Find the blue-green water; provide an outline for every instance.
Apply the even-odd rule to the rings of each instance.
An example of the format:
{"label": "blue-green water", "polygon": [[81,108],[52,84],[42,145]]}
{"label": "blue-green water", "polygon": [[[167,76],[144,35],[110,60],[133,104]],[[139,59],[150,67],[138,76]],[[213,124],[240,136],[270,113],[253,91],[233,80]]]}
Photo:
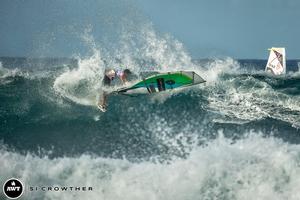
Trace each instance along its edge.
{"label": "blue-green water", "polygon": [[[183,70],[194,70],[206,79],[207,83],[182,90],[138,97],[115,96],[109,97],[109,107],[106,113],[99,112],[95,105],[101,85],[105,63],[88,58],[79,61],[72,59],[36,59],[2,58],[0,72],[0,163],[1,181],[13,176],[25,181],[27,185],[70,185],[74,184],[91,185],[95,188],[91,193],[76,193],[73,197],[77,199],[171,199],[246,199],[250,195],[258,199],[297,199],[300,195],[298,187],[300,176],[300,75],[297,60],[287,61],[287,75],[274,77],[263,72],[266,60],[237,60],[229,59],[195,60],[187,66],[183,66]],[[48,192],[30,192],[31,198],[66,199],[71,197],[69,193],[60,194]],[[131,69],[137,73],[145,69],[147,61],[138,61]],[[172,66],[166,66],[157,69],[165,71],[177,69]]]}

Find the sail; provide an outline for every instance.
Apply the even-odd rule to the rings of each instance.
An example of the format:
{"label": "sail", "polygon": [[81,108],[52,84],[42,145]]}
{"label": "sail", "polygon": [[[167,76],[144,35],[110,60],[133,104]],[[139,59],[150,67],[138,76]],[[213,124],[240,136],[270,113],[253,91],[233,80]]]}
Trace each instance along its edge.
{"label": "sail", "polygon": [[122,88],[116,91],[118,93],[134,92],[135,93],[149,93],[162,92],[162,91],[175,89],[177,88],[190,86],[203,83],[206,82],[203,78],[194,72],[192,71],[174,71],[176,72],[157,73],[151,76],[145,78],[129,87]]}
{"label": "sail", "polygon": [[273,73],[271,74],[278,75],[285,74],[286,72],[286,63],[285,52],[285,48],[278,48],[272,47],[272,48],[268,50],[270,50],[270,54],[268,60],[265,71],[268,72]]}

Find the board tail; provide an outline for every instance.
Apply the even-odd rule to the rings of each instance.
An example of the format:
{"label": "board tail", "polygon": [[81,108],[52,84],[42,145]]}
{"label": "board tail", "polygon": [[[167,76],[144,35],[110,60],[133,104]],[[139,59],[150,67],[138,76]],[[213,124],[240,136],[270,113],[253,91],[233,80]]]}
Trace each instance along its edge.
{"label": "board tail", "polygon": [[285,48],[281,48],[271,47],[273,48],[269,49],[270,52],[267,64],[265,70],[267,72],[269,72],[275,75],[279,75],[287,73],[286,72],[286,61]]}

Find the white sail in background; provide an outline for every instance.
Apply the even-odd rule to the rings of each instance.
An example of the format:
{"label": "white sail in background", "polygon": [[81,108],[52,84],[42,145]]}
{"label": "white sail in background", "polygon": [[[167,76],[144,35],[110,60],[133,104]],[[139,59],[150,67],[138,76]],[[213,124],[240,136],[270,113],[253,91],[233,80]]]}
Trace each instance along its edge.
{"label": "white sail in background", "polygon": [[278,75],[285,74],[286,72],[286,61],[285,52],[285,48],[279,48],[271,47],[273,48],[269,49],[270,53],[266,67],[265,71],[268,72],[273,73],[271,74]]}

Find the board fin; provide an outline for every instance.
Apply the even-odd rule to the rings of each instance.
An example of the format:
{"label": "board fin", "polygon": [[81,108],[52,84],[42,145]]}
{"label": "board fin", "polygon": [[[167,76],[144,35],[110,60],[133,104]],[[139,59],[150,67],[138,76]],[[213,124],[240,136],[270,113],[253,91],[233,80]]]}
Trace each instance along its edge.
{"label": "board fin", "polygon": [[97,106],[100,111],[105,112],[106,112],[106,107],[102,105],[98,104]]}
{"label": "board fin", "polygon": [[285,48],[280,47],[280,48],[273,47],[270,49],[268,49],[270,52],[267,64],[265,70],[267,72],[269,72],[273,74],[274,75],[278,75],[285,74],[286,72],[286,61],[285,52]]}

